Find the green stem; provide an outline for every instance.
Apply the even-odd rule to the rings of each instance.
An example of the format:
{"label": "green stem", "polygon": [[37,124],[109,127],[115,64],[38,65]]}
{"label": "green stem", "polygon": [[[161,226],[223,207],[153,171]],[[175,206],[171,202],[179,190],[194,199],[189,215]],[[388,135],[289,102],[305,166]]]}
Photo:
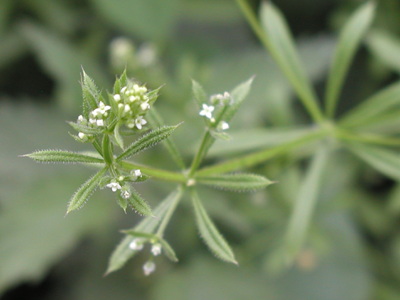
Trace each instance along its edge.
{"label": "green stem", "polygon": [[200,146],[192,162],[192,164],[189,173],[189,177],[193,175],[195,173],[206,154],[209,147],[210,139],[212,138],[209,132],[210,131],[206,131],[204,135]]}
{"label": "green stem", "polygon": [[177,193],[173,201],[169,207],[162,221],[161,222],[159,227],[156,233],[156,235],[162,238],[165,230],[178,204],[181,199],[184,188],[184,185],[182,185],[178,187]]}
{"label": "green stem", "polygon": [[267,149],[263,150],[250,154],[227,161],[208,167],[202,169],[196,172],[196,176],[205,176],[219,174],[228,172],[247,167],[251,167],[264,162],[276,156],[281,155],[295,148],[319,139],[327,135],[327,131],[324,127],[318,130],[300,138],[295,140],[276,147],[271,149]]}
{"label": "green stem", "polygon": [[299,85],[293,77],[291,73],[287,71],[284,65],[282,65],[279,54],[270,43],[268,39],[255,14],[249,5],[247,0],[235,0],[240,8],[253,31],[260,41],[266,50],[269,52],[294,88],[304,106],[310,115],[316,123],[322,123],[324,119],[323,113],[317,104],[316,100],[311,91],[307,87],[307,91],[304,91]]}
{"label": "green stem", "polygon": [[396,138],[367,134],[369,135],[360,135],[349,132],[346,131],[341,129],[338,129],[334,132],[336,132],[336,136],[345,140],[356,141],[373,144],[377,145],[388,146],[400,146],[400,139]]}
{"label": "green stem", "polygon": [[158,179],[174,182],[181,183],[186,183],[187,181],[186,177],[183,174],[175,172],[168,171],[160,169],[158,169],[143,165],[131,162],[122,161],[120,164],[122,167],[128,170],[140,169],[145,174],[155,178]]}

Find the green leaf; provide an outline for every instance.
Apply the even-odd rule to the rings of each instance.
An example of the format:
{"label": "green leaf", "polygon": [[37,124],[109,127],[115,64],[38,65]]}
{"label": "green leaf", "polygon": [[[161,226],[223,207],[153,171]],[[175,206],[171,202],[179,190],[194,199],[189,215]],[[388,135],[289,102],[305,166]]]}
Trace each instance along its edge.
{"label": "green leaf", "polygon": [[120,123],[118,123],[114,128],[114,138],[117,145],[123,150],[124,148],[124,141],[120,133]]}
{"label": "green leaf", "polygon": [[340,122],[341,125],[348,127],[352,127],[361,125],[368,124],[370,119],[375,118],[381,114],[388,111],[393,109],[397,106],[400,106],[400,82],[397,82],[381,90],[374,95],[370,97],[363,102],[358,106],[345,115],[343,119]]}
{"label": "green leaf", "polygon": [[298,193],[297,199],[295,199],[293,212],[290,218],[285,238],[285,249],[287,257],[286,263],[290,264],[301,249],[306,238],[307,233],[316,204],[320,188],[322,174],[326,163],[328,159],[328,152],[324,145],[322,145],[315,154],[308,171]]}
{"label": "green leaf", "polygon": [[234,158],[220,163],[217,163],[211,166],[203,168],[197,171],[196,172],[197,176],[207,176],[211,175],[224,173],[236,170],[238,169],[251,167],[268,160],[276,156],[281,155],[301,146],[308,144],[322,138],[326,135],[325,129],[320,129],[318,130],[314,130],[300,137],[275,147],[271,148],[264,149],[259,151]]}
{"label": "green leaf", "polygon": [[346,144],[350,151],[378,171],[387,176],[395,180],[400,181],[400,157],[399,153],[380,147],[357,143],[349,143]]}
{"label": "green leaf", "polygon": [[151,131],[134,142],[121,154],[119,155],[117,159],[120,160],[128,158],[155,145],[159,143],[169,137],[170,135],[180,124],[173,126],[164,126]]}
{"label": "green leaf", "polygon": [[119,94],[122,87],[123,87],[127,85],[127,79],[126,68],[119,78],[116,79],[114,85],[114,89],[113,87],[114,94]]}
{"label": "green leaf", "polygon": [[374,30],[367,35],[366,43],[373,55],[381,62],[389,68],[396,71],[396,72],[400,72],[400,60],[398,54],[400,51],[400,41],[398,37],[389,33],[388,31],[380,30]]}
{"label": "green leaf", "polygon": [[202,108],[202,104],[208,103],[209,98],[208,100],[207,94],[204,89],[197,81],[193,80],[192,81],[192,92],[195,100],[198,106],[198,108]]}
{"label": "green leaf", "polygon": [[27,157],[39,162],[50,163],[65,163],[69,164],[82,163],[104,163],[103,159],[92,156],[74,152],[59,150],[42,150],[27,154],[22,156]]}
{"label": "green leaf", "polygon": [[196,218],[196,223],[199,230],[201,236],[211,252],[215,254],[218,258],[224,261],[233,263],[238,264],[230,247],[213,223],[203,206],[195,190],[192,190],[192,201]]}
{"label": "green leaf", "polygon": [[251,78],[235,87],[231,93],[232,103],[229,105],[227,107],[223,114],[221,116],[221,121],[224,121],[229,122],[233,117],[244,100],[248,94],[250,90],[254,77]]}
{"label": "green leaf", "polygon": [[229,132],[232,138],[229,143],[220,141],[216,141],[215,145],[211,148],[208,154],[208,157],[213,156],[226,157],[226,155],[242,153],[242,152],[251,151],[262,148],[268,148],[292,141],[310,133],[313,128],[303,128],[299,126],[295,128],[252,128]]}
{"label": "green leaf", "polygon": [[135,211],[141,215],[146,216],[152,216],[152,212],[150,207],[147,203],[140,195],[135,189],[131,188],[131,195],[127,200],[130,205]]}
{"label": "green leaf", "polygon": [[213,138],[217,140],[228,141],[230,141],[232,139],[231,135],[225,132],[214,130],[210,130],[210,133]]}
{"label": "green leaf", "polygon": [[120,195],[119,193],[117,198],[118,204],[124,211],[126,214],[126,210],[128,206],[128,200]]}
{"label": "green leaf", "polygon": [[[138,232],[154,233],[157,228],[169,210],[170,206],[174,204],[178,198],[182,197],[182,191],[180,187],[170,194],[155,208],[153,212],[155,217],[151,216],[144,218],[139,224],[131,229]],[[129,236],[125,236],[115,249],[111,255],[106,273],[106,275],[119,269],[123,267],[130,258],[134,256],[138,252],[129,248],[129,244],[132,242],[134,238]]]}
{"label": "green leaf", "polygon": [[170,260],[174,262],[178,262],[178,259],[173,249],[165,239],[159,238],[159,242],[161,243],[162,247],[163,250],[165,254]]}
{"label": "green leaf", "polygon": [[335,112],[336,105],[345,77],[355,53],[357,50],[363,37],[370,26],[374,15],[375,6],[373,2],[368,2],[359,8],[345,25],[340,35],[338,45],[333,58],[329,75],[325,98],[326,110],[329,117],[333,117]]}
{"label": "green leaf", "polygon": [[72,197],[68,205],[67,212],[67,214],[74,210],[81,208],[83,206],[93,193],[98,187],[101,180],[103,176],[106,172],[108,168],[104,168],[101,170],[88,180],[82,185],[79,188]]}
{"label": "green leaf", "polygon": [[90,127],[86,125],[81,124],[73,122],[68,122],[69,125],[77,131],[80,132],[87,134],[94,135],[100,134],[102,131],[103,130],[97,127]]}
{"label": "green leaf", "polygon": [[262,23],[266,36],[266,45],[271,54],[286,76],[293,86],[306,109],[316,121],[320,121],[323,119],[321,111],[318,105],[317,99],[307,76],[301,63],[291,35],[287,25],[282,15],[274,5],[270,2],[262,2],[260,14]]}
{"label": "green leaf", "polygon": [[[178,148],[173,140],[173,138],[165,139],[163,144],[175,162],[180,168],[185,169],[186,167]],[[153,107],[149,112],[147,115],[147,119],[152,126],[153,127],[160,127],[164,125],[164,122],[160,115],[158,114],[157,110]]]}
{"label": "green leaf", "polygon": [[81,83],[82,89],[83,103],[84,115],[87,119],[88,118],[89,112],[97,108],[100,100],[100,92],[96,86],[94,82],[85,72],[82,67],[82,78]]}
{"label": "green leaf", "polygon": [[197,177],[196,181],[202,184],[210,186],[221,189],[238,192],[246,192],[253,191],[264,188],[273,183],[275,183],[262,176],[257,175],[253,174],[248,174],[238,173],[236,174],[231,174],[219,175],[203,177]]}

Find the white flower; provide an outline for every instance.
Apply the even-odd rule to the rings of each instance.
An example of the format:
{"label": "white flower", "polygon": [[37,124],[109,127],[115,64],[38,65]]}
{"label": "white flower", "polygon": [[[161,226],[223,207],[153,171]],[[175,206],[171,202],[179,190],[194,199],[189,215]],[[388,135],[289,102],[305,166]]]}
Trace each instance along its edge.
{"label": "white flower", "polygon": [[121,100],[121,96],[119,94],[115,94],[114,96],[113,94],[113,99],[117,102],[119,102]]}
{"label": "white flower", "polygon": [[120,92],[123,93],[127,90],[127,87],[125,86],[122,88],[121,88]]}
{"label": "white flower", "polygon": [[130,111],[131,111],[131,109],[129,105],[127,104],[125,104],[124,108],[124,112],[127,113]]}
{"label": "white flower", "polygon": [[126,199],[130,198],[131,194],[129,190],[126,190],[122,192],[121,195],[124,199]]}
{"label": "white flower", "polygon": [[129,99],[130,102],[133,102],[137,100],[137,97],[135,96],[130,96]]}
{"label": "white flower", "polygon": [[150,109],[150,106],[148,102],[143,102],[141,105],[141,109],[144,110]]}
{"label": "white flower", "polygon": [[81,140],[86,141],[88,139],[86,134],[82,133],[84,132],[80,132],[79,131],[78,136]]}
{"label": "white flower", "polygon": [[96,121],[96,125],[100,127],[104,126],[104,120],[103,119],[99,119],[97,120]]}
{"label": "white flower", "polygon": [[224,105],[229,104],[230,100],[231,100],[231,96],[229,92],[225,92],[222,94],[216,94],[211,96],[210,98],[210,102],[213,104]]}
{"label": "white flower", "polygon": [[108,115],[107,114],[107,111],[111,109],[111,106],[107,105],[106,105],[101,101],[100,100],[99,107],[95,110],[98,110],[98,113],[104,116]]}
{"label": "white flower", "polygon": [[77,120],[78,120],[79,123],[81,123],[85,121],[84,117],[81,115],[79,115]]}
{"label": "white flower", "polygon": [[131,171],[132,177],[133,175],[133,180],[138,180],[136,179],[142,176],[142,175],[140,170],[138,169]]}
{"label": "white flower", "polygon": [[212,113],[214,110],[214,106],[209,105],[205,104],[202,105],[202,109],[199,114],[199,115],[204,116],[209,119],[213,118],[212,117]]}
{"label": "white flower", "polygon": [[139,130],[142,129],[142,125],[148,124],[146,123],[148,122],[144,119],[142,118],[144,117],[140,116],[136,118],[135,121],[135,125]]}
{"label": "white flower", "polygon": [[162,248],[161,244],[157,243],[158,244],[154,244],[151,249],[152,254],[155,256],[157,256],[161,254]]}
{"label": "white flower", "polygon": [[106,185],[109,188],[111,188],[113,192],[117,192],[116,191],[121,189],[121,185],[117,182],[115,181],[113,181]]}
{"label": "white flower", "polygon": [[143,249],[143,240],[138,238],[135,239],[129,244],[129,248],[133,250],[139,251]]}
{"label": "white flower", "polygon": [[222,130],[222,131],[225,130],[229,129],[229,124],[227,122],[223,121],[219,122],[219,123],[217,127],[217,129]]}
{"label": "white flower", "polygon": [[143,269],[145,276],[147,276],[154,272],[156,268],[156,266],[154,262],[153,261],[149,261],[147,262],[143,265]]}

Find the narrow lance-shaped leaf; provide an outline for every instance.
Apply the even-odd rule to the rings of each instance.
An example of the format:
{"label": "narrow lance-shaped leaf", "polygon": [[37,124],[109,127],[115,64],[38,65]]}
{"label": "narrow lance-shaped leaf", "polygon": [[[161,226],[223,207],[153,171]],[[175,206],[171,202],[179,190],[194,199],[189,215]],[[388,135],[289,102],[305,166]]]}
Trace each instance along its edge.
{"label": "narrow lance-shaped leaf", "polygon": [[120,133],[120,123],[119,123],[115,126],[114,131],[114,138],[117,145],[122,149],[124,149],[124,142],[122,137]]}
{"label": "narrow lance-shaped leaf", "polygon": [[296,128],[266,128],[244,129],[232,132],[229,133],[232,135],[232,140],[230,143],[218,142],[211,148],[207,157],[214,156],[226,157],[226,155],[237,154],[243,152],[247,152],[262,148],[269,148],[273,146],[278,146],[282,144],[293,140],[311,132],[315,128],[307,127],[301,127],[297,126]]}
{"label": "narrow lance-shaped leaf", "polygon": [[381,147],[373,146],[357,143],[348,143],[347,146],[354,154],[378,171],[391,178],[398,181],[400,180],[400,154],[397,152],[391,151]]}
{"label": "narrow lance-shaped leaf", "polygon": [[316,121],[320,121],[323,119],[321,111],[316,98],[315,93],[306,75],[303,67],[301,63],[288,27],[282,15],[272,3],[264,1],[261,6],[261,21],[265,31],[267,47],[273,57],[291,83],[302,101],[304,106]]}
{"label": "narrow lance-shaped leaf", "polygon": [[83,105],[84,115],[87,119],[88,118],[89,112],[94,109],[97,108],[99,101],[100,96],[100,92],[96,86],[93,80],[87,75],[83,69],[82,70],[82,81]]}
{"label": "narrow lance-shaped leaf", "polygon": [[85,125],[73,122],[68,122],[69,125],[77,131],[82,133],[94,135],[102,133],[102,129],[101,129],[97,127],[92,127]]}
{"label": "narrow lance-shaped leaf", "polygon": [[50,163],[65,163],[69,164],[82,163],[104,163],[103,159],[92,156],[74,152],[59,150],[42,150],[27,154],[22,156],[27,157],[39,162]]}
{"label": "narrow lance-shaped leaf", "polygon": [[227,108],[221,117],[221,121],[224,121],[229,122],[233,117],[236,113],[241,104],[244,100],[248,94],[250,90],[254,77],[251,77],[251,78],[235,87],[231,93],[232,102]]}
{"label": "narrow lance-shaped leaf", "polygon": [[373,19],[375,5],[371,2],[365,4],[355,12],[351,18],[344,27],[340,35],[339,42],[332,62],[328,80],[328,84],[325,97],[326,108],[328,116],[333,117],[335,110],[337,101],[347,72],[351,61],[364,35],[368,29]]}
{"label": "narrow lance-shaped leaf", "polygon": [[328,158],[328,152],[324,145],[321,145],[321,147],[314,156],[308,171],[299,191],[294,203],[294,209],[290,219],[285,239],[285,249],[287,252],[287,263],[291,263],[300,250],[304,242],[312,217],[316,204],[320,187],[322,174],[323,170]]}
{"label": "narrow lance-shaped leaf", "polygon": [[117,198],[117,202],[118,204],[124,211],[126,214],[126,210],[128,206],[128,200],[124,197],[123,197],[119,194]]}
{"label": "narrow lance-shaped leaf", "polygon": [[374,58],[375,57],[382,63],[399,74],[400,70],[400,59],[398,53],[400,53],[400,40],[397,35],[393,34],[394,32],[391,33],[390,31],[376,29],[368,33],[366,43]]}
{"label": "narrow lance-shaped leaf", "polygon": [[253,191],[264,188],[273,183],[275,183],[262,176],[253,174],[248,174],[239,173],[235,174],[230,174],[201,177],[195,178],[198,183],[214,187],[220,189],[228,190],[238,192],[244,192]]}
{"label": "narrow lance-shaped leaf", "polygon": [[114,89],[114,94],[116,94],[120,93],[121,88],[127,85],[127,79],[126,68],[123,73],[122,73],[120,77],[115,80],[114,86],[113,91]]}
{"label": "narrow lance-shaped leaf", "polygon": [[192,80],[192,90],[194,98],[199,108],[201,108],[203,103],[208,103],[208,98],[206,93],[202,86],[196,81],[194,80]]}
{"label": "narrow lance-shaped leaf", "polygon": [[160,244],[161,242],[162,248],[165,254],[170,260],[174,262],[178,262],[178,259],[173,249],[166,240],[165,240],[161,238],[159,240]]}
{"label": "narrow lance-shaped leaf", "polygon": [[197,191],[192,190],[192,201],[196,218],[197,227],[198,227],[200,234],[204,241],[211,251],[213,253],[220,259],[224,261],[233,263],[238,264],[230,247],[218,230],[208,215],[201,202],[196,192]]}
{"label": "narrow lance-shaped leaf", "polygon": [[152,212],[150,207],[147,203],[140,195],[135,189],[131,188],[131,196],[127,199],[129,204],[130,204],[135,211],[142,215],[147,216],[152,216]]}
{"label": "narrow lance-shaped leaf", "polygon": [[67,212],[67,214],[74,210],[81,208],[83,206],[93,193],[98,187],[103,175],[106,173],[107,169],[108,168],[104,168],[101,170],[88,180],[81,186],[79,188],[72,197],[68,205]]}
{"label": "narrow lance-shaped leaf", "polygon": [[210,130],[210,135],[216,140],[230,141],[233,138],[228,133],[215,130]]}
{"label": "narrow lance-shaped leaf", "polygon": [[164,126],[154,130],[143,136],[136,141],[131,144],[123,153],[119,155],[117,159],[119,160],[128,158],[155,145],[159,143],[170,136],[170,135],[180,124],[173,126]]}
{"label": "narrow lance-shaped leaf", "polygon": [[[178,188],[170,194],[155,208],[153,212],[155,217],[151,216],[144,218],[139,224],[132,228],[134,231],[150,233],[154,233],[157,228],[164,217],[164,216],[168,211],[170,206],[175,204],[173,203],[182,196],[182,189]],[[106,274],[116,271],[123,267],[127,261],[138,252],[129,248],[129,244],[133,241],[134,237],[126,236],[122,240],[115,249],[112,254],[110,258]]]}
{"label": "narrow lance-shaped leaf", "polygon": [[[174,142],[172,138],[171,138],[164,140],[163,144],[175,162],[180,168],[185,169],[186,167],[178,148]],[[150,124],[154,127],[160,127],[164,125],[164,122],[160,115],[158,114],[157,110],[153,107],[149,112],[147,115],[147,118]]]}
{"label": "narrow lance-shaped leaf", "polygon": [[397,106],[400,107],[400,82],[397,82],[381,90],[364,101],[360,105],[356,107],[344,116],[344,118],[340,121],[341,125],[348,127],[352,127],[368,123],[371,118],[375,118],[379,115],[383,113],[392,109]]}

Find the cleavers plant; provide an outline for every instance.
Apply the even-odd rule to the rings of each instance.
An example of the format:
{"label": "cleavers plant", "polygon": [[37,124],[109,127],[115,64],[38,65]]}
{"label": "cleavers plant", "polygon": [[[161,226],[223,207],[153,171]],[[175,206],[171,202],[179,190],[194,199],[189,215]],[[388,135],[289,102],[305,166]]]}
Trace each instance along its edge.
{"label": "cleavers plant", "polygon": [[[150,91],[144,86],[128,78],[125,71],[115,82],[113,92],[104,97],[91,78],[83,70],[82,74],[83,112],[75,122],[68,122],[78,133],[72,137],[79,142],[92,144],[96,152],[83,153],[57,150],[44,150],[24,155],[40,162],[92,164],[100,169],[80,187],[72,197],[68,205],[67,214],[83,206],[97,188],[109,188],[115,193],[118,205],[126,212],[129,206],[145,218],[134,228],[123,231],[126,235],[111,257],[107,273],[114,271],[122,267],[129,258],[142,249],[147,242],[151,244],[151,257],[143,266],[144,275],[150,275],[155,269],[154,257],[163,253],[174,262],[178,260],[172,248],[163,237],[164,231],[185,190],[190,193],[199,232],[210,249],[216,256],[225,261],[236,263],[232,250],[215,226],[205,210],[196,190],[198,184],[234,191],[250,191],[266,187],[273,182],[262,176],[245,173],[200,175],[196,173],[215,139],[230,139],[229,134],[225,132],[229,127],[229,123],[248,93],[251,85],[252,79],[241,84],[230,93],[226,92],[208,97],[199,83],[193,82],[194,97],[200,108],[199,117],[203,117],[205,124],[205,133],[190,168],[186,169],[184,161],[172,140],[166,140],[180,124],[173,126],[160,126],[161,118],[155,111],[153,106],[158,97],[159,89]],[[127,159],[165,140],[165,145],[177,165],[182,168],[182,172],[173,172],[139,164]],[[152,211],[149,205],[135,189],[134,184],[150,178],[174,182],[178,184],[175,190]],[[129,146],[125,146],[128,138],[136,138]],[[148,130],[149,125],[154,128]]]}
{"label": "cleavers plant", "polygon": [[[190,194],[198,230],[210,250],[220,259],[228,262],[237,263],[231,248],[212,222],[200,199],[197,186],[202,185],[235,191],[250,191],[268,186],[273,182],[260,175],[229,172],[256,166],[278,156],[298,149],[306,145],[311,147],[311,162],[293,204],[293,211],[285,234],[282,239],[279,258],[282,265],[291,265],[307,240],[307,234],[321,187],[321,176],[331,153],[344,148],[380,172],[396,180],[400,180],[400,159],[395,151],[388,148],[400,146],[400,138],[379,130],[387,117],[392,117],[399,111],[400,95],[400,83],[393,84],[376,93],[348,112],[336,118],[337,106],[347,72],[358,48],[372,23],[376,6],[371,2],[363,4],[351,17],[340,33],[338,44],[332,60],[327,82],[325,96],[320,101],[305,72],[286,22],[277,8],[269,2],[262,3],[259,20],[246,0],[236,1],[256,35],[284,73],[313,122],[299,137],[298,131],[291,140],[285,139],[279,144],[203,167],[202,162],[216,139],[229,140],[229,123],[250,90],[252,79],[241,84],[231,92],[208,96],[199,83],[192,82],[193,97],[199,108],[199,117],[204,118],[205,132],[189,167],[184,162],[177,147],[169,136],[179,125],[165,126],[153,106],[158,96],[159,89],[152,91],[128,78],[125,72],[116,80],[113,91],[105,99],[91,79],[83,72],[82,82],[83,96],[83,112],[76,122],[69,123],[78,133],[74,137],[77,141],[92,144],[97,152],[80,153],[54,150],[40,151],[25,155],[38,161],[92,164],[99,167],[99,171],[80,187],[69,202],[67,213],[81,207],[97,188],[109,188],[116,193],[118,204],[125,210],[129,206],[146,217],[131,229],[123,231],[126,235],[111,255],[107,273],[118,270],[147,243],[151,244],[151,256],[142,268],[147,276],[155,270],[154,256],[163,253],[174,262],[177,258],[172,248],[164,238],[164,232],[177,206],[185,193]],[[176,188],[152,210],[145,200],[133,188],[134,183],[150,178],[177,183]],[[174,172],[140,164],[127,159],[162,142],[173,160],[182,171]],[[127,137],[137,138],[131,145],[125,146]]]}

